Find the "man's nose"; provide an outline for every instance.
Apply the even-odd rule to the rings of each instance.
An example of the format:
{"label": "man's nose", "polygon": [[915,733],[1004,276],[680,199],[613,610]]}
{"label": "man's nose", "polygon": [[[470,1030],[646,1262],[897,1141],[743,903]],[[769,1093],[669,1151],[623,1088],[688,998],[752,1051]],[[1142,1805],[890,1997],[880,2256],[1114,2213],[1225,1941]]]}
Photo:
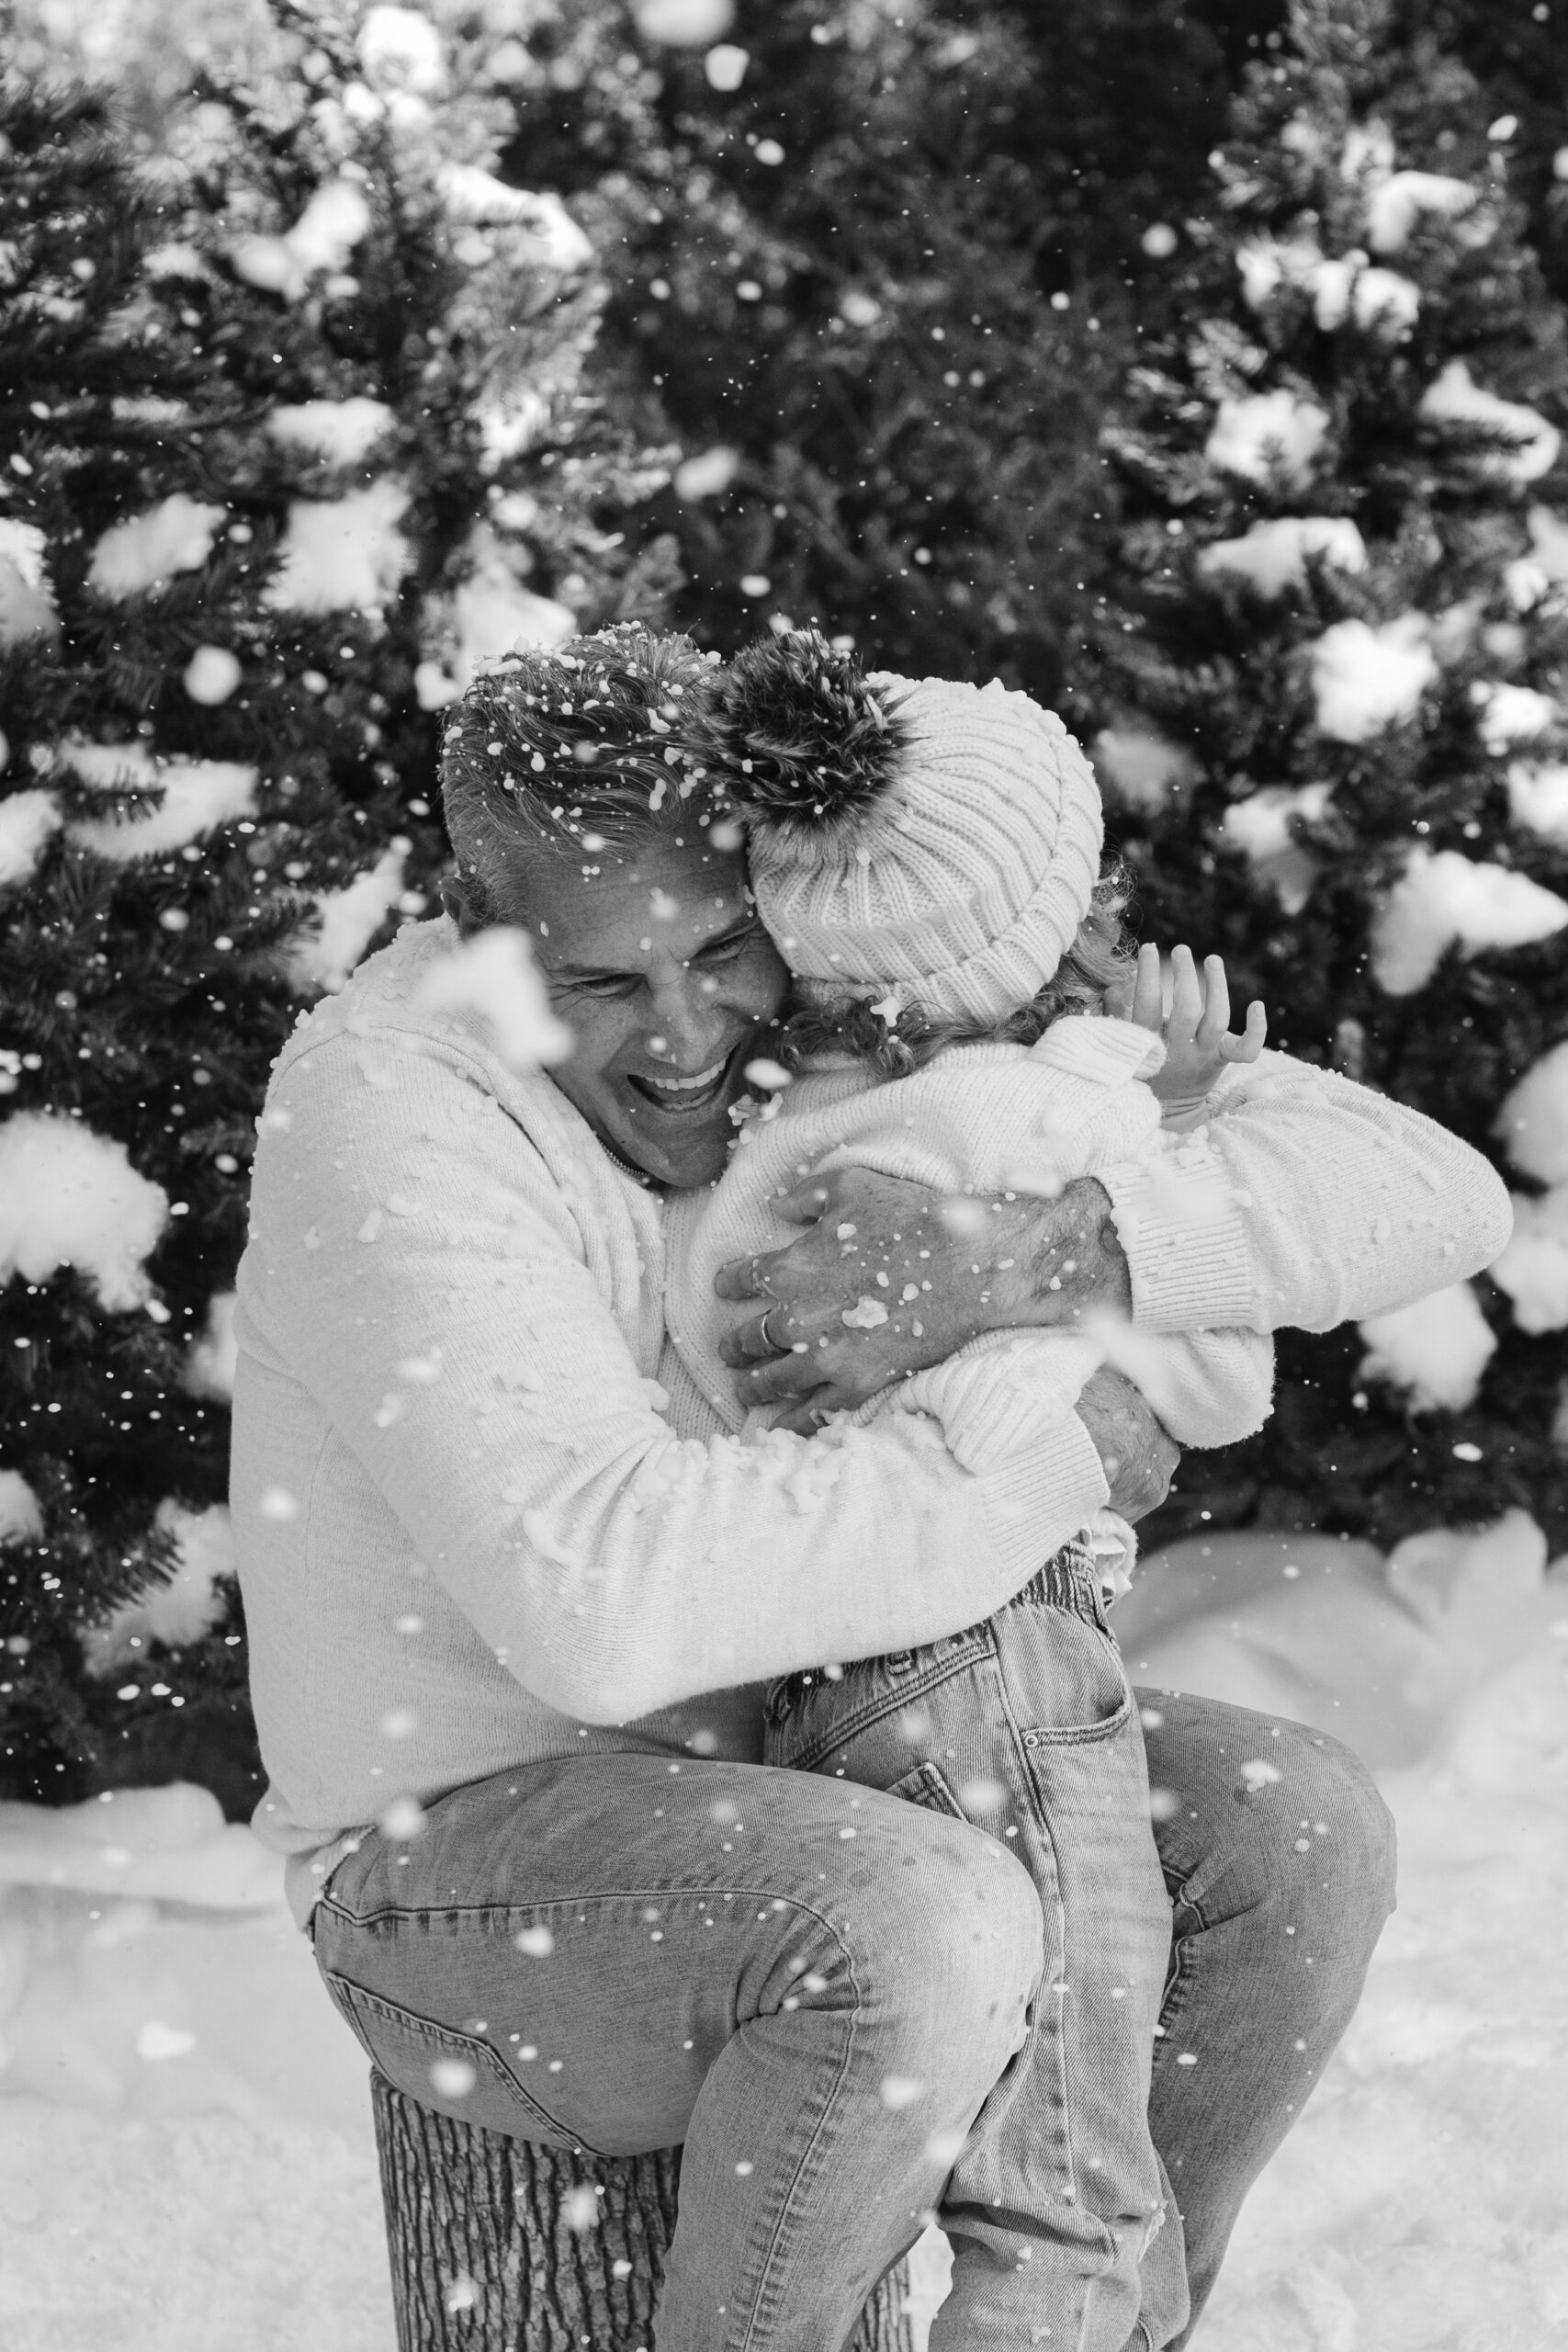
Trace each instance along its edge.
{"label": "man's nose", "polygon": [[703,988],[701,976],[690,969],[678,969],[657,979],[652,990],[651,1043],[660,1058],[690,1066],[724,1036],[729,1025],[713,993]]}

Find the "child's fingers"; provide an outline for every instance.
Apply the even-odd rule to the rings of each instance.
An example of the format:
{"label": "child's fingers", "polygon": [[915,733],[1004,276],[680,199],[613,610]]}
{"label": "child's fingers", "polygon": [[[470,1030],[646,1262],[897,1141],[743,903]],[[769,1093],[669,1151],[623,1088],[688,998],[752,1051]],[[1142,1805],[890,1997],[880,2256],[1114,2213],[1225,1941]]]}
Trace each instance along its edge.
{"label": "child's fingers", "polygon": [[1139,950],[1133,996],[1132,1019],[1138,1024],[1157,1034],[1164,1025],[1163,987],[1159,952],[1156,944],[1145,944]]}
{"label": "child's fingers", "polygon": [[1203,1010],[1202,991],[1195,961],[1190,949],[1184,945],[1179,945],[1172,950],[1171,962],[1173,988],[1171,1010],[1167,1030],[1168,1037],[1190,1037],[1196,1029]]}
{"label": "child's fingers", "polygon": [[1228,984],[1223,958],[1217,955],[1209,955],[1204,961],[1204,1001],[1202,1016],[1196,1032],[1196,1043],[1210,1049],[1229,1032],[1231,1012]]}
{"label": "child's fingers", "polygon": [[1107,1001],[1120,1021],[1135,1021],[1139,1027],[1159,1032],[1166,1024],[1164,1000],[1159,984],[1159,949],[1145,944],[1138,952],[1138,964],[1124,981],[1119,981]]}
{"label": "child's fingers", "polygon": [[1254,1000],[1247,1008],[1244,1034],[1240,1036],[1224,1035],[1217,1043],[1221,1057],[1227,1062],[1250,1063],[1257,1059],[1267,1040],[1268,1023],[1266,1010],[1261,1001]]}

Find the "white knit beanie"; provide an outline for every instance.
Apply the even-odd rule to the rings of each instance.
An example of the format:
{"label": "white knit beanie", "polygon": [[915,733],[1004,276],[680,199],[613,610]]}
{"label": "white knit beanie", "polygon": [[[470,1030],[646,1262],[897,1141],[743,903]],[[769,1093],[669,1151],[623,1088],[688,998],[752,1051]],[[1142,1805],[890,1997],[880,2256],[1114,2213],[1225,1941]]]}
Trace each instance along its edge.
{"label": "white knit beanie", "polygon": [[813,632],[797,632],[751,647],[718,682],[717,763],[747,824],[750,875],[761,914],[810,1001],[890,994],[930,1013],[994,1023],[1028,1002],[1052,977],[1090,907],[1104,833],[1100,797],[1088,759],[1058,717],[1004,686],[863,673]]}

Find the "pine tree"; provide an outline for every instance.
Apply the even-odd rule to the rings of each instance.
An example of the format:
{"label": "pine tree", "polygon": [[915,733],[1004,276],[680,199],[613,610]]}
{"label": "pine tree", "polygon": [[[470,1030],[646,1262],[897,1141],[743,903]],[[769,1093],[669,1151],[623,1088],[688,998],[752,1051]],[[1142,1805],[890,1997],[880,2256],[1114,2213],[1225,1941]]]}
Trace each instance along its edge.
{"label": "pine tree", "polygon": [[[1508,152],[1510,190],[1525,204],[1530,238],[1550,290],[1559,300],[1568,295],[1568,23],[1544,0],[1438,0],[1421,7],[1417,21],[1446,50],[1459,56],[1483,85],[1492,136]],[[1415,16],[1414,0],[1405,0],[1405,14]]]}
{"label": "pine tree", "polygon": [[[566,195],[615,269],[595,375],[639,406],[647,433],[691,459],[658,501],[657,520],[679,545],[684,576],[677,617],[702,640],[730,650],[768,619],[815,614],[896,667],[1002,674],[1053,697],[1097,525],[1096,433],[1103,404],[1139,333],[1162,318],[1170,281],[1159,260],[1196,198],[1252,17],[1268,20],[1272,0],[1062,0],[1046,12],[1015,0],[580,0],[525,20],[424,0],[473,82],[514,110],[503,173]],[[123,61],[143,118],[153,120],[177,77],[146,40]],[[180,0],[177,34],[195,55],[212,45],[211,0]],[[634,540],[647,537],[650,516],[640,507],[626,520]]]}
{"label": "pine tree", "polygon": [[1100,399],[1116,377],[1131,307],[1120,273],[1106,278],[1081,232],[1115,209],[1098,187],[1080,199],[1077,167],[1039,137],[1040,122],[1066,120],[1075,91],[1045,85],[1027,14],[1002,5],[830,7],[817,0],[739,9],[724,41],[683,46],[665,37],[671,10],[639,8],[640,42],[613,11],[580,7],[537,27],[507,162],[566,193],[616,266],[598,360],[685,458],[658,509],[678,540],[685,580],[674,610],[699,639],[729,650],[767,622],[817,616],[887,664],[911,671],[993,675],[1055,692],[1060,639],[1079,594],[1075,550],[1098,482],[1093,462]]}
{"label": "pine tree", "polygon": [[1267,1001],[1275,1042],[1422,1108],[1493,1155],[1516,1183],[1523,1238],[1495,1271],[1381,1332],[1283,1339],[1278,1409],[1263,1436],[1216,1464],[1189,1464],[1169,1527],[1244,1522],[1326,1526],[1393,1539],[1417,1526],[1480,1521],[1517,1503],[1561,1538],[1568,1521],[1561,1331],[1568,1318],[1568,766],[1563,765],[1568,546],[1559,425],[1568,413],[1568,343],[1522,232],[1486,105],[1466,70],[1424,36],[1397,44],[1380,0],[1292,0],[1287,42],[1249,74],[1217,169],[1201,249],[1176,282],[1187,322],[1132,378],[1123,420],[1105,436],[1120,517],[1102,601],[1075,665],[1080,720],[1103,723],[1100,768],[1137,884],[1145,934],[1224,953],[1235,993]]}
{"label": "pine tree", "polygon": [[557,201],[505,188],[488,172],[491,104],[428,40],[355,35],[321,15],[279,20],[273,69],[247,89],[209,87],[166,129],[168,157],[154,175],[97,102],[6,85],[0,119],[7,166],[0,229],[5,474],[0,524],[0,1253],[5,1331],[0,1354],[0,1789],[62,1801],[107,1783],[188,1772],[246,1811],[255,1793],[242,1622],[225,1564],[229,1296],[244,1234],[247,1161],[269,1065],[296,1013],[399,919],[425,910],[443,848],[432,795],[436,715],[479,658],[649,605],[662,553],[638,567],[605,524],[657,479],[580,381],[601,302],[586,238]]}

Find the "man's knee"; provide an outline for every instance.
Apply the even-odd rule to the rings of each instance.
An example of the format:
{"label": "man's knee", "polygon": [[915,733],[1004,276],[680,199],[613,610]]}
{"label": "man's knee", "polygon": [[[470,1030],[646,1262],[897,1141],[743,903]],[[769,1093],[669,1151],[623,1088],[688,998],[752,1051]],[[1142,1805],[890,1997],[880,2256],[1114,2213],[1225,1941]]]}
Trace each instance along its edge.
{"label": "man's knee", "polygon": [[1394,1821],[1365,1763],[1346,1745],[1308,1726],[1286,1723],[1279,1726],[1285,1753],[1280,1769],[1299,1800],[1292,1825],[1290,1883],[1320,1903],[1326,1897],[1348,1933],[1363,1932],[1369,1951],[1394,1906],[1397,1851]]}
{"label": "man's knee", "polygon": [[891,1984],[893,2002],[913,2041],[953,2047],[968,2042],[977,2061],[1000,2068],[1021,2038],[1025,2013],[1038,1990],[1044,1957],[1044,1928],[1039,1897],[1028,1874],[1006,1849],[969,1825],[909,1806],[908,1849],[896,1867],[878,1873],[874,1887],[858,1905],[855,1938],[871,1970]]}
{"label": "man's knee", "polygon": [[1393,1820],[1364,1763],[1350,1749],[1328,1735],[1285,1719],[1255,1717],[1230,1711],[1250,1725],[1249,1754],[1235,1762],[1226,1833],[1208,1860],[1212,1875],[1200,1871],[1200,1884],[1181,1891],[1211,1920],[1251,1910],[1266,1912],[1292,1924],[1331,1917],[1341,1953],[1369,1956],[1394,1904],[1395,1841]]}
{"label": "man's knee", "polygon": [[1305,1905],[1317,1915],[1330,1909],[1348,1946],[1370,1951],[1393,1903],[1394,1840],[1393,1821],[1364,1764],[1343,1745],[1317,1729],[1196,1694],[1149,1692],[1151,1777],[1171,1800],[1156,1833],[1180,1928],[1184,1909],[1204,1927],[1255,1912],[1297,1920]]}

